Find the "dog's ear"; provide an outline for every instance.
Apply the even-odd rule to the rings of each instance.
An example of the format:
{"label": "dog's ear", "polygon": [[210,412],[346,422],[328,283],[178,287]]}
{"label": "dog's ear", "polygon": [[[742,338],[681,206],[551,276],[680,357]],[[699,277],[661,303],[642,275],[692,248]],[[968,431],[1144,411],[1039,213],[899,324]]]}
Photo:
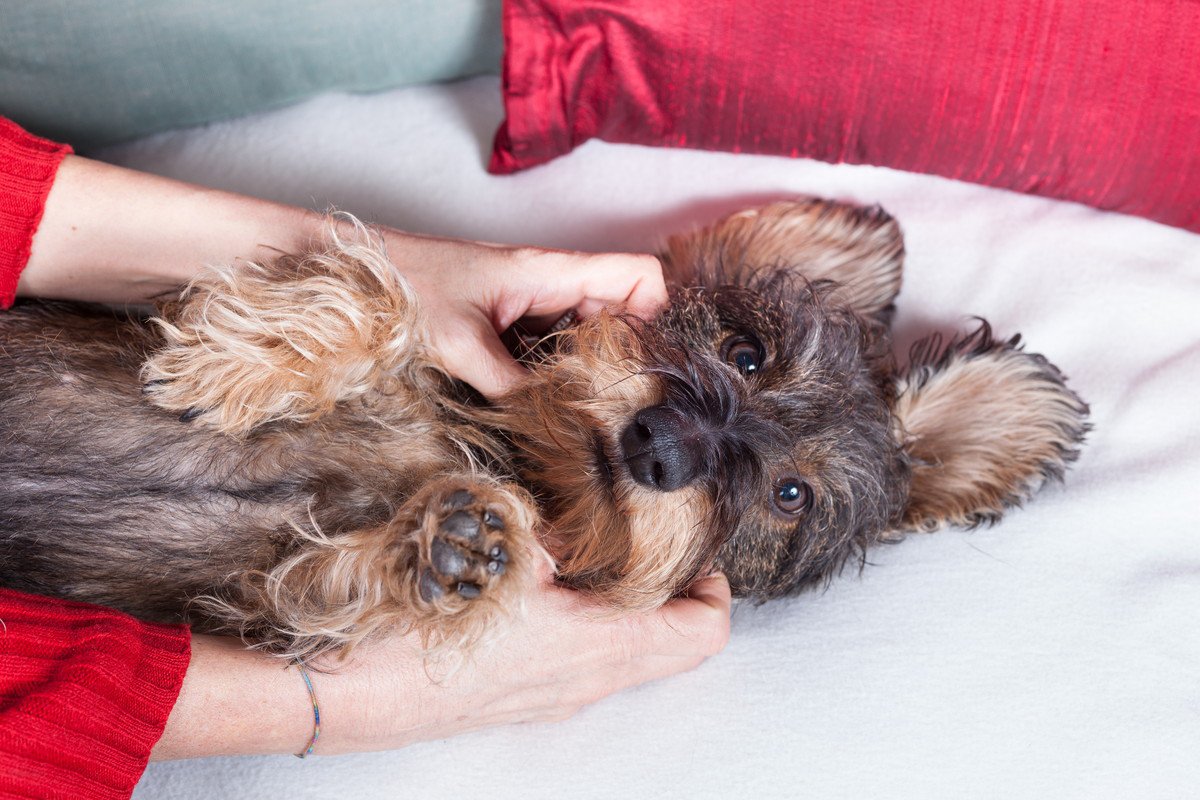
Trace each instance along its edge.
{"label": "dog's ear", "polygon": [[814,198],[783,202],[737,213],[699,231],[670,237],[662,257],[668,281],[680,286],[742,284],[763,268],[787,268],[814,282],[826,280],[836,283],[828,297],[864,315],[875,315],[890,307],[900,288],[904,249],[902,234],[896,221],[879,207],[866,208]]}
{"label": "dog's ear", "polygon": [[894,409],[898,440],[911,458],[912,476],[909,498],[902,525],[905,530],[931,531],[948,524],[971,526],[996,521],[1007,508],[1022,503],[1047,481],[1061,479],[1067,465],[1077,457],[1079,446],[1090,427],[1086,422],[1088,408],[1065,384],[1062,374],[1041,356],[1022,352],[1018,336],[1006,341],[994,340],[986,322],[974,333],[945,345],[938,334],[914,344],[909,371],[899,378]]}

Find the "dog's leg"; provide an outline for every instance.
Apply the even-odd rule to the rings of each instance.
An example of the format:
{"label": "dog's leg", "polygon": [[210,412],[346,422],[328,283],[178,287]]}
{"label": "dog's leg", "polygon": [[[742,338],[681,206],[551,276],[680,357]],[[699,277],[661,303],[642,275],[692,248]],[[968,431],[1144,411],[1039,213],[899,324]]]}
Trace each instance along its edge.
{"label": "dog's leg", "polygon": [[414,293],[385,256],[380,242],[363,229],[354,243],[335,237],[324,252],[282,256],[270,265],[243,264],[212,270],[191,283],[179,301],[162,306],[157,322],[164,344],[146,360],[142,373],[145,396],[155,405],[201,424],[230,434],[242,434],[263,423],[278,420],[308,422],[332,410],[337,404],[364,395],[383,380],[417,364],[423,364],[422,324]]}
{"label": "dog's leg", "polygon": [[534,576],[533,559],[543,552],[533,532],[537,517],[532,499],[524,489],[483,476],[453,475],[432,480],[401,507],[389,523],[375,528],[330,536],[301,527],[297,546],[272,569],[242,573],[216,595],[195,600],[195,621],[200,627],[239,634],[285,656],[304,658],[336,650],[346,651],[377,632],[394,628],[419,631],[427,647],[465,648],[482,640],[499,617],[518,612]]}

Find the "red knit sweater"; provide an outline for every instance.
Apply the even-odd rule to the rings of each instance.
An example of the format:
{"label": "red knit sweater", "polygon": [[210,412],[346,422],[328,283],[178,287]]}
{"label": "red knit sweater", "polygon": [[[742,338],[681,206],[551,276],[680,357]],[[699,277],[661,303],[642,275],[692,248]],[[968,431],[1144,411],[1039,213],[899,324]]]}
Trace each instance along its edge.
{"label": "red knit sweater", "polygon": [[[0,798],[127,798],[145,768],[151,748],[158,741],[177,697],[190,657],[190,635],[186,627],[147,624],[111,610],[0,589]],[[31,136],[7,120],[0,118],[0,307],[10,306],[58,165],[71,149]]]}
{"label": "red knit sweater", "polygon": [[68,146],[54,143],[30,135],[10,121],[0,116],[0,308],[6,308],[12,305],[19,276],[29,258],[33,236],[42,217],[46,199],[59,164],[72,149]]}

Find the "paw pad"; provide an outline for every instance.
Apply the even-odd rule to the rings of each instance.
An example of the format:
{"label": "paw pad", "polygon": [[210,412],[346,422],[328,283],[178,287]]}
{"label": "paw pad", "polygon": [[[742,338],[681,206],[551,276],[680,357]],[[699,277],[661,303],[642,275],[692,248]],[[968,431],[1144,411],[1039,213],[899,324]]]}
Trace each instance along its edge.
{"label": "paw pad", "polygon": [[505,525],[503,512],[467,489],[459,489],[446,496],[441,504],[440,518],[430,541],[428,562],[420,572],[418,587],[421,598],[427,602],[452,594],[466,600],[478,599],[506,572],[509,556],[505,541]]}

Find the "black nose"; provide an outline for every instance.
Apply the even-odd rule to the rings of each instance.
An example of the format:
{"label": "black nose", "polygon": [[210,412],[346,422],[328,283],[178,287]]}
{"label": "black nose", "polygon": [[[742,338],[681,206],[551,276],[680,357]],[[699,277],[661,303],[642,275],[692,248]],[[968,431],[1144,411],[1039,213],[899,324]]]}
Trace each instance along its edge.
{"label": "black nose", "polygon": [[697,476],[700,464],[702,444],[698,429],[679,413],[665,406],[655,406],[640,410],[622,434],[620,440],[623,458],[634,480],[644,486],[662,491],[672,491],[690,484]]}

